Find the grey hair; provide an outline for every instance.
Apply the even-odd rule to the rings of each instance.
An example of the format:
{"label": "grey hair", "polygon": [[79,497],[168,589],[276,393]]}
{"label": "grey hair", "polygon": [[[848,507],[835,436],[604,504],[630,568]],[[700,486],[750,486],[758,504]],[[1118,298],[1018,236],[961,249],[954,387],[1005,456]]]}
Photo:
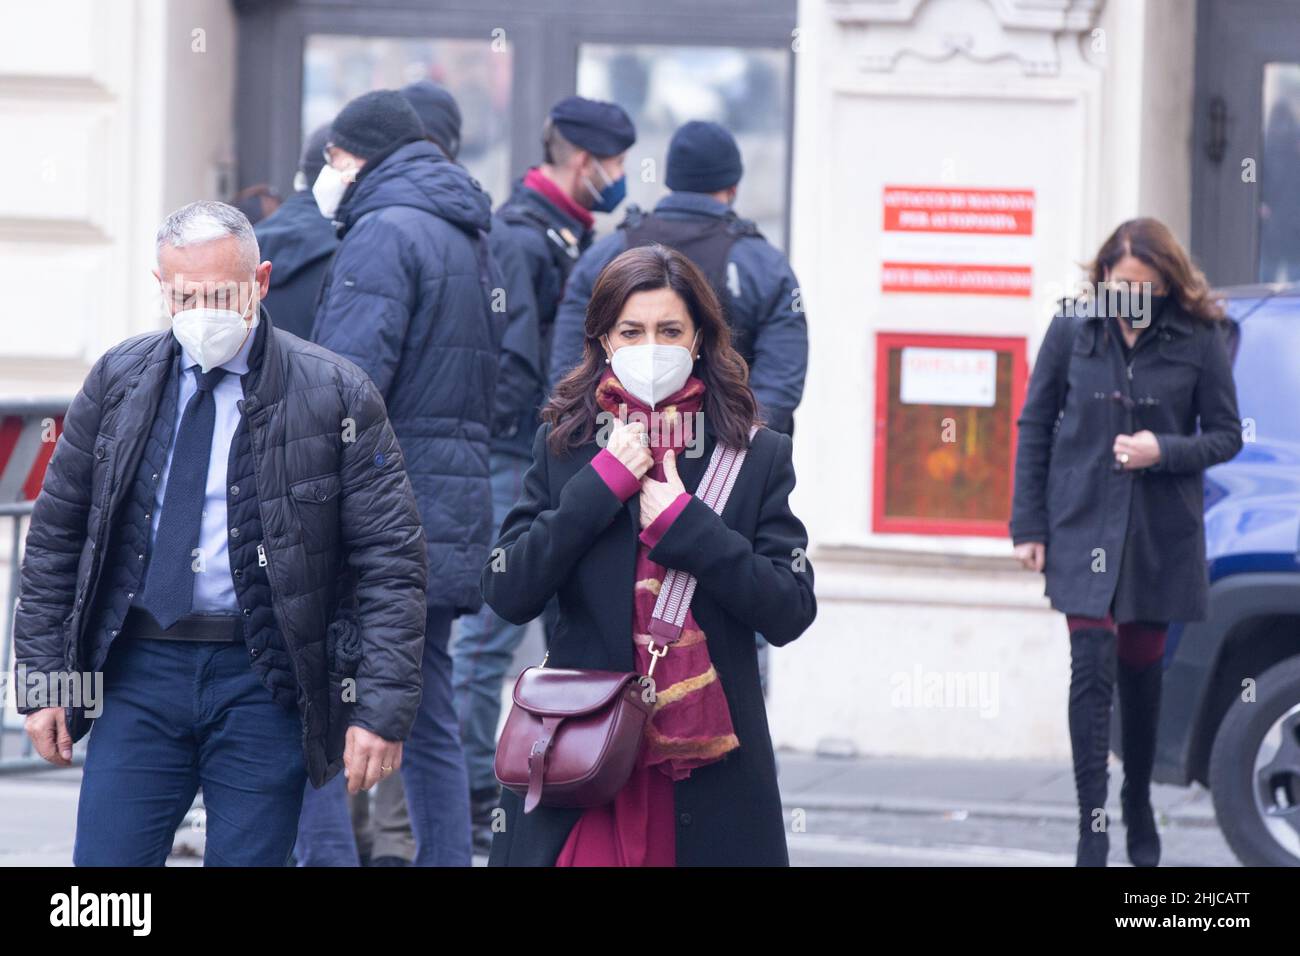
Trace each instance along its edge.
{"label": "grey hair", "polygon": [[173,211],[163,222],[156,233],[156,254],[160,254],[164,244],[177,248],[208,242],[229,236],[237,238],[250,272],[255,270],[260,260],[260,249],[251,223],[245,214],[233,206],[219,201],[196,201]]}

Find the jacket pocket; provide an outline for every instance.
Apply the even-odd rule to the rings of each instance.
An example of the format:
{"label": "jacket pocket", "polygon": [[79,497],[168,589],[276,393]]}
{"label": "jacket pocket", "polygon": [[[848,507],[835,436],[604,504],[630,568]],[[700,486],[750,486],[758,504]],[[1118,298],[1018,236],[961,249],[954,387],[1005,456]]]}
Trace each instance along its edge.
{"label": "jacket pocket", "polygon": [[332,760],[343,753],[349,719],[354,709],[356,692],[355,679],[361,657],[362,648],[359,621],[353,612],[341,611],[327,629],[326,640],[327,683],[328,687],[326,742],[327,760]]}
{"label": "jacket pocket", "polygon": [[1142,477],[1147,482],[1142,499],[1145,506],[1143,523],[1147,536],[1156,546],[1167,550],[1170,559],[1199,538],[1203,524],[1204,493],[1201,474],[1179,475],[1152,473]]}
{"label": "jacket pocket", "polygon": [[1047,510],[1049,518],[1049,528],[1055,530],[1076,521],[1080,514],[1088,509],[1089,503],[1086,487],[1080,487],[1090,477],[1090,473],[1075,466],[1049,471],[1047,490]]}
{"label": "jacket pocket", "polygon": [[297,481],[289,487],[290,497],[306,549],[312,553],[330,550],[337,546],[339,535],[339,503],[341,484],[338,473]]}

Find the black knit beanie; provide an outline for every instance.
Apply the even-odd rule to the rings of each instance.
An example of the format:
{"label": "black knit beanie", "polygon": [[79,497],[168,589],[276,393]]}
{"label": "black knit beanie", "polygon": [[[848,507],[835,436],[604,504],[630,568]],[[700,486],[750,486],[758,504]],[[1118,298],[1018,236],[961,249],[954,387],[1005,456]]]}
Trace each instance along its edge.
{"label": "black knit beanie", "polygon": [[669,190],[702,193],[712,193],[735,186],[740,180],[743,170],[740,151],[732,133],[715,122],[689,121],[674,133],[669,145],[665,180]]}
{"label": "black knit beanie", "polygon": [[394,144],[422,139],[424,135],[424,128],[419,116],[400,92],[393,90],[375,90],[361,95],[346,104],[331,124],[333,144],[367,161]]}
{"label": "black knit beanie", "polygon": [[412,106],[420,117],[426,134],[452,159],[456,159],[460,147],[462,118],[457,102],[450,92],[432,81],[424,80],[407,85],[399,91]]}

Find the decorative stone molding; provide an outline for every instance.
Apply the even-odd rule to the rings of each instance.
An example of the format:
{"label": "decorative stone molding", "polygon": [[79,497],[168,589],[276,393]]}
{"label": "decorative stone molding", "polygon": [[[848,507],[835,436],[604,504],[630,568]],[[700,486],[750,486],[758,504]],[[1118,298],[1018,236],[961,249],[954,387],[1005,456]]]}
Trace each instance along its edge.
{"label": "decorative stone molding", "polygon": [[[1062,34],[1079,34],[1092,29],[1104,0],[963,0],[939,4],[933,0],[828,0],[831,17],[840,28],[844,50],[868,72],[892,72],[904,56],[938,64],[961,56],[975,63],[1016,62],[1025,75],[1057,75],[1060,70],[1059,42]],[[953,10],[961,11],[961,17],[953,18]]]}

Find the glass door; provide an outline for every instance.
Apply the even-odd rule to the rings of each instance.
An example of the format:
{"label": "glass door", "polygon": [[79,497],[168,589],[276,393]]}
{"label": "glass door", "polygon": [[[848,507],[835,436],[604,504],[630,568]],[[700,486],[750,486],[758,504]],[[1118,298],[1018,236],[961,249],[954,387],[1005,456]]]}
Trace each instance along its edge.
{"label": "glass door", "polygon": [[1195,112],[1193,138],[1192,250],[1212,283],[1218,285],[1300,281],[1300,4],[1275,0],[1200,0],[1198,7]]}

